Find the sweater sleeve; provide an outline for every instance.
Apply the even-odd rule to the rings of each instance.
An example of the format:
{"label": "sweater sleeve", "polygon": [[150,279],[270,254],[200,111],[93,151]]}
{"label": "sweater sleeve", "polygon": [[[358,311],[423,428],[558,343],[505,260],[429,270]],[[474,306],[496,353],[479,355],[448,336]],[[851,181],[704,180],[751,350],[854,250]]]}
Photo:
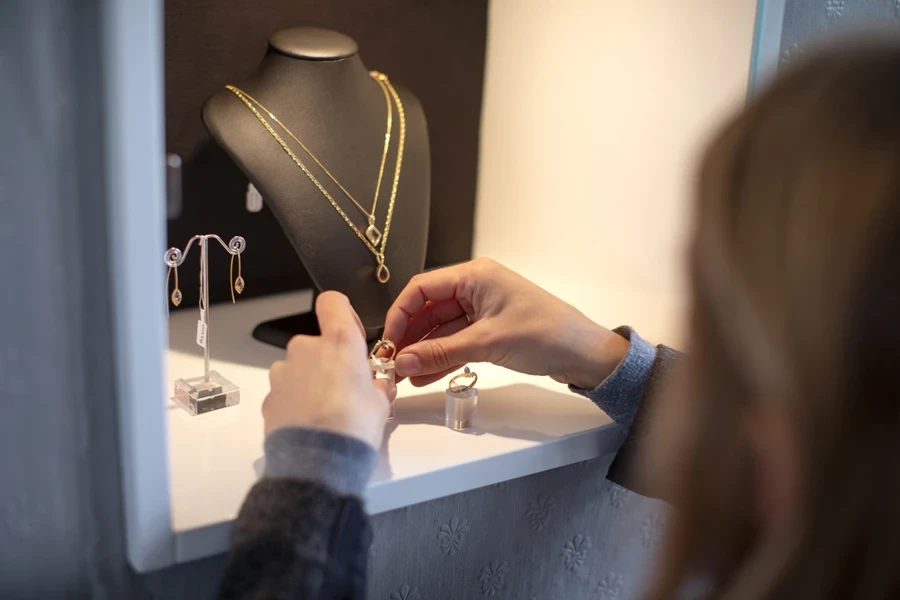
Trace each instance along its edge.
{"label": "sweater sleeve", "polygon": [[657,357],[657,349],[642,338],[630,327],[620,327],[613,331],[629,341],[629,348],[625,356],[613,372],[597,387],[591,390],[570,386],[571,390],[588,398],[596,404],[615,422],[626,430],[630,429],[644,397],[644,392],[652,378]]}
{"label": "sweater sleeve", "polygon": [[265,475],[269,478],[286,478],[316,481],[341,495],[362,497],[376,464],[377,454],[373,448],[360,440],[325,430],[303,427],[286,427],[270,432],[265,441]]}
{"label": "sweater sleeve", "polygon": [[619,365],[601,385],[591,391],[572,387],[572,391],[590,398],[619,425],[626,430],[626,437],[607,473],[608,479],[642,495],[666,500],[666,493],[654,484],[641,478],[638,469],[638,454],[642,452],[644,461],[651,456],[643,440],[650,429],[649,417],[655,404],[664,400],[669,381],[681,358],[681,353],[664,345],[654,346],[644,340],[631,327],[620,327],[613,331],[630,341],[628,352]]}
{"label": "sweater sleeve", "polygon": [[375,450],[360,441],[330,432],[308,428],[287,428],[274,431],[266,438],[266,476],[251,489],[234,524],[232,547],[218,595],[223,599],[274,598],[312,600],[340,598],[350,600],[365,598],[368,548],[371,542],[371,531],[361,498],[375,463]]}

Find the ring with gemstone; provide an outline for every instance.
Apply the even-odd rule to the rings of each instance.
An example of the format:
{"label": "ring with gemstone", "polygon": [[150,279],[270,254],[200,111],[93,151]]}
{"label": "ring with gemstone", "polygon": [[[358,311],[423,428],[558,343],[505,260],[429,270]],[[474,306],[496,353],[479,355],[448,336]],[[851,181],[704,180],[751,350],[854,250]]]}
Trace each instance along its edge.
{"label": "ring with gemstone", "polygon": [[[457,375],[450,379],[448,388],[454,393],[461,393],[473,388],[477,382],[478,376],[475,372],[471,371],[468,366],[466,366],[463,373]],[[461,386],[459,380],[472,380],[468,383]]]}
{"label": "ring with gemstone", "polygon": [[370,358],[375,358],[377,352],[383,348],[387,349],[391,351],[391,355],[388,360],[393,361],[395,357],[397,352],[395,344],[391,341],[386,339],[381,339],[376,342],[370,354]]}

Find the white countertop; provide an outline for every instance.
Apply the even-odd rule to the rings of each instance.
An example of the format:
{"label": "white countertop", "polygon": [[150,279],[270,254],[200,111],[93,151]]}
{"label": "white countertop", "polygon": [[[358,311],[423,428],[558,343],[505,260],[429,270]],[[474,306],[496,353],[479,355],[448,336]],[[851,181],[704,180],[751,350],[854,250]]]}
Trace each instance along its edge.
{"label": "white countertop", "polygon": [[[443,427],[445,380],[417,390],[405,382],[399,386],[395,420],[389,424],[378,467],[366,495],[369,512],[375,514],[593,458],[614,450],[621,441],[621,433],[593,403],[573,394],[551,380],[521,375],[490,365],[476,365],[479,376],[479,410],[475,428],[466,434]],[[193,417],[167,399],[171,495],[176,562],[184,562],[227,551],[232,520],[262,467],[263,427],[260,406],[268,390],[268,368],[284,351],[252,339],[251,332],[260,321],[309,310],[312,294],[308,291],[211,306],[210,316],[211,367],[240,387],[240,405]],[[167,361],[166,388],[171,395],[173,379],[203,374],[202,349],[195,345],[197,310],[181,310],[170,316],[170,348]]]}

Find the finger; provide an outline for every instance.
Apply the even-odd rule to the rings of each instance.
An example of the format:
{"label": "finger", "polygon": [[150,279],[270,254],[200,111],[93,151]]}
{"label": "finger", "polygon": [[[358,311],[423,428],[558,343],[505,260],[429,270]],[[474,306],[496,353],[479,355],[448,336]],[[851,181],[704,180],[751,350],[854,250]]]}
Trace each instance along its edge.
{"label": "finger", "polygon": [[281,378],[286,367],[285,361],[275,361],[271,366],[269,371],[269,375],[270,387],[274,386],[277,380]]}
{"label": "finger", "polygon": [[[427,335],[427,339],[433,339],[441,337],[446,337],[455,334],[470,325],[468,318],[465,314],[461,315],[432,329]],[[415,381],[410,381],[414,386],[419,387],[426,385],[440,378],[441,377],[431,378],[425,383],[418,383]],[[407,377],[398,373],[396,375],[398,383]],[[422,340],[421,339],[408,342],[411,344]],[[401,349],[405,347],[401,345]]]}
{"label": "finger", "polygon": [[393,402],[396,398],[397,394],[397,388],[395,384],[386,379],[377,379],[373,381],[375,388],[383,392],[389,403]]}
{"label": "finger", "polygon": [[430,302],[426,304],[422,311],[411,320],[404,338],[398,340],[398,351],[409,345],[421,340],[443,325],[461,317],[467,325],[468,319],[461,305],[455,300],[435,303]]}
{"label": "finger", "polygon": [[440,372],[424,376],[412,377],[410,379],[410,384],[416,387],[423,387],[444,378],[454,372],[462,369],[465,365],[459,364]]}
{"label": "finger", "polygon": [[310,344],[314,338],[312,336],[302,335],[296,335],[291,338],[286,346],[286,356],[291,357],[303,353],[309,348]]}
{"label": "finger", "polygon": [[464,310],[471,312],[471,300],[468,296],[465,283],[465,276],[468,270],[465,264],[437,270],[415,276],[399,295],[388,312],[385,321],[385,337],[394,340],[406,339],[410,321],[419,314],[428,302],[440,303],[456,299]]}
{"label": "finger", "polygon": [[[322,292],[317,298],[315,309],[320,331],[323,337],[340,338],[358,337],[364,341],[364,331],[360,326],[359,320],[347,297],[339,292],[331,291]],[[363,332],[361,336],[356,334]]]}
{"label": "finger", "polygon": [[269,413],[271,409],[272,403],[274,402],[272,392],[266,395],[261,406],[261,413],[265,419]]}
{"label": "finger", "polygon": [[406,348],[396,359],[396,375],[403,377],[419,377],[443,372],[456,366],[472,362],[489,362],[489,345],[483,322],[476,322],[454,334],[445,337],[427,338]]}
{"label": "finger", "polygon": [[433,339],[451,336],[470,326],[470,323],[467,316],[463,314],[436,327],[427,335],[427,339]]}

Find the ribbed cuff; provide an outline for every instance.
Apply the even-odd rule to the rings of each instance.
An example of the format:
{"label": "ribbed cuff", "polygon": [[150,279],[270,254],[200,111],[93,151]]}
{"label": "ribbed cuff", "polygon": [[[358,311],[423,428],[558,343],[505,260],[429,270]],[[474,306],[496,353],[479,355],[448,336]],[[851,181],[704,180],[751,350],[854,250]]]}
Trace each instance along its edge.
{"label": "ribbed cuff", "polygon": [[302,427],[284,427],[271,432],[265,440],[265,478],[289,478],[313,481],[328,487],[340,495],[362,497],[375,466],[378,455],[373,448],[362,441],[329,431]]}
{"label": "ribbed cuff", "polygon": [[651,372],[658,350],[651,344],[642,339],[631,327],[623,326],[612,331],[630,342],[628,352],[614,371],[596,388],[589,390],[570,386],[570,390],[586,397],[594,402],[615,422],[626,429],[630,428],[641,402],[650,377]]}

